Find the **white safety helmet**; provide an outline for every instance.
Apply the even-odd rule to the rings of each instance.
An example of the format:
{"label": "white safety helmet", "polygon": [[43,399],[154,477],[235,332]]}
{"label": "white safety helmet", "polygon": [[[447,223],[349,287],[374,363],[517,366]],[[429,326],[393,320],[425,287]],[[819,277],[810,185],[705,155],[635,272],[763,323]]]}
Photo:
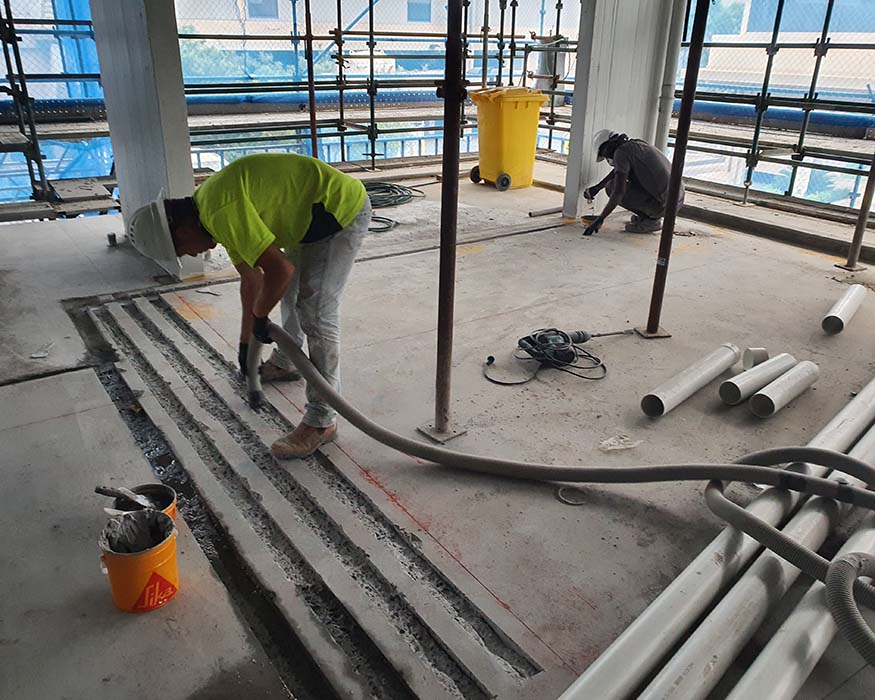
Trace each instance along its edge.
{"label": "white safety helmet", "polygon": [[136,210],[130,218],[127,233],[128,237],[136,249],[144,255],[153,259],[170,274],[179,277],[182,267],[176,253],[165,209],[165,197],[163,189],[154,201]]}
{"label": "white safety helmet", "polygon": [[595,133],[593,140],[593,149],[596,156],[596,159],[599,163],[605,159],[599,152],[602,146],[619,133],[608,129],[602,129]]}

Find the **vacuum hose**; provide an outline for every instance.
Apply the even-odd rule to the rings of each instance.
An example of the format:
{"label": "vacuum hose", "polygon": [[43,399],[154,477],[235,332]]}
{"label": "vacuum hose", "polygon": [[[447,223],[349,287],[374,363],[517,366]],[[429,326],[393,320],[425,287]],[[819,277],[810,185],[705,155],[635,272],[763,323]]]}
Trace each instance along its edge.
{"label": "vacuum hose", "polygon": [[[336,411],[354,426],[375,440],[401,452],[433,463],[474,472],[527,480],[587,483],[641,483],[675,481],[708,481],[705,493],[706,503],[715,514],[812,577],[826,583],[829,606],[837,626],[868,663],[875,666],[875,636],[860,613],[857,601],[875,610],[875,588],[861,579],[875,574],[875,558],[865,553],[850,553],[828,561],[725,497],[725,482],[734,481],[763,484],[831,499],[875,511],[875,492],[852,486],[846,482],[811,476],[801,471],[803,463],[815,464],[856,477],[875,488],[875,467],[840,452],[813,447],[780,447],[751,453],[730,464],[700,463],[619,467],[539,464],[456,452],[405,437],[375,423],[342,397],[321,375],[304,352],[281,327],[270,322],[268,332],[285,356],[293,362],[304,378]],[[252,338],[247,361],[247,384],[250,405],[256,409],[264,399],[259,372],[261,343]],[[777,467],[790,463],[787,469]]]}

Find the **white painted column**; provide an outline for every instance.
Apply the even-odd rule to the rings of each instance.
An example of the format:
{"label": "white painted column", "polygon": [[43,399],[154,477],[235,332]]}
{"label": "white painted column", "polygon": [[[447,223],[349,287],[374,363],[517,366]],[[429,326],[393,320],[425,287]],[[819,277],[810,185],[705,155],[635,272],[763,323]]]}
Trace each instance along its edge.
{"label": "white painted column", "polygon": [[[591,0],[581,4],[579,36],[563,214],[568,217],[578,216],[582,189],[601,179],[608,171],[607,163],[596,163],[591,145],[594,134],[603,127],[626,133],[630,138],[654,139],[671,12],[672,0]],[[597,210],[607,201],[601,193]]]}
{"label": "white painted column", "polygon": [[[91,0],[91,9],[104,93],[123,214],[126,226],[132,212],[153,200],[163,190],[166,196],[176,197],[190,196],[194,189],[191,149],[183,84],[174,0]],[[202,260],[185,257],[182,277],[189,277],[203,272]]]}
{"label": "white painted column", "polygon": [[589,185],[587,181],[594,169],[595,159],[589,158],[586,149],[594,135],[591,123],[587,118],[590,95],[590,85],[596,9],[597,1],[581,3],[572,110],[568,160],[567,164],[563,204],[563,216],[570,218],[578,216],[580,192]]}

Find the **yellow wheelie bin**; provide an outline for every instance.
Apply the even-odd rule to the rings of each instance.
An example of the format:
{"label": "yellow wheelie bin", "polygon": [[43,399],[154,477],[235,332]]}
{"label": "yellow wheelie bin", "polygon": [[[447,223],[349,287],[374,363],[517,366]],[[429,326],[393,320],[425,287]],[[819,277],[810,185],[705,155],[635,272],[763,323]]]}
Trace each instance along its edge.
{"label": "yellow wheelie bin", "polygon": [[471,180],[476,183],[482,180],[493,183],[499,191],[530,186],[533,181],[533,174],[540,109],[548,98],[538,90],[522,87],[507,86],[470,91],[469,95],[477,107],[477,124],[479,147],[479,164],[472,169],[470,175]]}

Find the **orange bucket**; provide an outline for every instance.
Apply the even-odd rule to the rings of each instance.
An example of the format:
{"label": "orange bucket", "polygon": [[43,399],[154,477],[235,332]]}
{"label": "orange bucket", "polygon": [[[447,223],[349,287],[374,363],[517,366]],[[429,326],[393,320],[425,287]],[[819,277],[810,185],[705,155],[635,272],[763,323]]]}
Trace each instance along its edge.
{"label": "orange bucket", "polygon": [[[171,517],[175,521],[177,518],[177,495],[174,489],[169,486],[162,484],[151,483],[132,487],[130,490],[136,494],[145,496],[151,499],[156,505],[157,509]],[[133,503],[130,500],[122,498],[116,498],[112,507],[118,510],[130,512],[141,509],[141,506]]]}
{"label": "orange bucket", "polygon": [[145,612],[161,607],[174,597],[179,589],[179,580],[177,560],[177,533],[170,515],[151,509],[143,509],[115,516],[106,524],[99,539],[102,560],[108,575],[113,601],[116,607],[125,612]]}

